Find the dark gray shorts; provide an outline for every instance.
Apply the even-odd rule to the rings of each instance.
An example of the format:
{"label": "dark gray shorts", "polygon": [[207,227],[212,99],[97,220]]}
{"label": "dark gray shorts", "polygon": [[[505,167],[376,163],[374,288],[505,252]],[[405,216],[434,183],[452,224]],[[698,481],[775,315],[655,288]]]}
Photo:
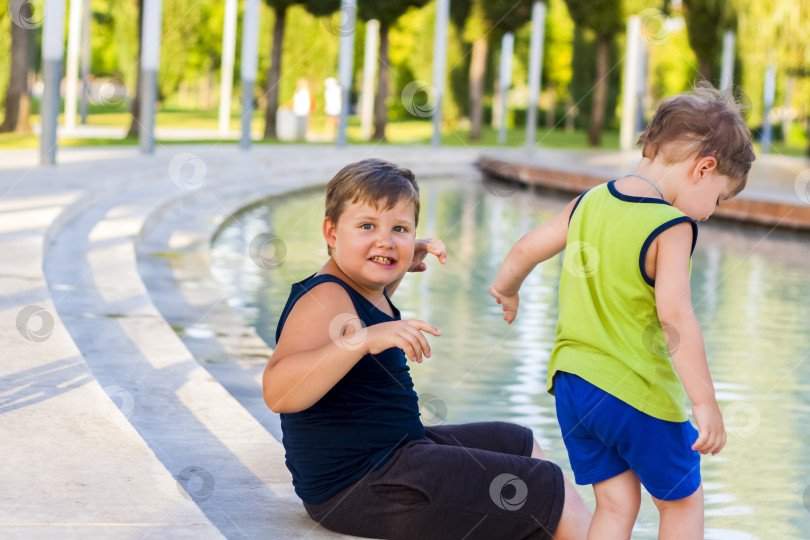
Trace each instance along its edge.
{"label": "dark gray shorts", "polygon": [[551,462],[531,458],[533,436],[530,429],[499,421],[448,426],[426,427],[426,439],[412,441],[400,449],[380,468],[320,505],[303,504],[311,517],[329,530],[357,536],[391,539],[466,539],[546,539],[551,537],[562,515],[565,493],[563,476],[559,467]]}

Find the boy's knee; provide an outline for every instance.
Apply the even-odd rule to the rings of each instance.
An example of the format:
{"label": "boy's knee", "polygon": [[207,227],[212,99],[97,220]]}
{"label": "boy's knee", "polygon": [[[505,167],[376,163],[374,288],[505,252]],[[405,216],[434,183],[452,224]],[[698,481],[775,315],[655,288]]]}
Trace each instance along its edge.
{"label": "boy's knee", "polygon": [[652,499],[660,513],[668,510],[685,510],[694,509],[702,511],[704,502],[703,499],[703,488],[701,484],[695,492],[688,496],[677,500],[662,500],[652,496]]}

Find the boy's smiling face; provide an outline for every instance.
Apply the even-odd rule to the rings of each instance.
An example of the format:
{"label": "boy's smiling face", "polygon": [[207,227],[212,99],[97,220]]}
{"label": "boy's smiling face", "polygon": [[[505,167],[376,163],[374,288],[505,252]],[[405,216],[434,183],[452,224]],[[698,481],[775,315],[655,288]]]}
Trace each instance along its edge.
{"label": "boy's smiling face", "polygon": [[370,290],[380,290],[406,273],[413,258],[416,233],[414,207],[408,200],[401,200],[390,209],[385,209],[385,201],[380,201],[380,209],[365,203],[354,202],[346,205],[336,225],[327,218],[324,223],[324,235],[328,244],[332,250],[332,258],[344,273],[359,285]]}

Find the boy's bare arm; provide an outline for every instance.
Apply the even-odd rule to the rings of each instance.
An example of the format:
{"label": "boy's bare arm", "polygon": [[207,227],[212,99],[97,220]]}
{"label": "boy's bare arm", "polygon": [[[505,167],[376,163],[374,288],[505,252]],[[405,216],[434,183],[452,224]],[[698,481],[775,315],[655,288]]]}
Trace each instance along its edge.
{"label": "boy's bare arm", "polygon": [[656,239],[657,245],[655,280],[655,293],[658,316],[663,328],[673,365],[693,405],[693,415],[698,425],[699,437],[692,447],[700,452],[716,454],[723,448],[726,438],[724,427],[706,357],[702,333],[692,308],[689,278],[689,260],[692,243],[692,229],[690,223],[683,223],[666,230]]}
{"label": "boy's bare arm", "polygon": [[564,210],[551,219],[533,229],[523,236],[512,248],[501,265],[498,273],[490,289],[491,294],[503,307],[505,312],[504,319],[511,323],[516,316],[518,304],[518,292],[523,282],[531,271],[540,263],[554,256],[565,248],[570,217],[577,199],[568,204]]}
{"label": "boy's bare arm", "polygon": [[430,347],[421,331],[439,335],[438,329],[422,321],[394,321],[363,328],[349,296],[339,284],[325,283],[312,289],[296,303],[287,320],[277,346],[266,367],[263,376],[263,396],[268,407],[275,412],[289,413],[304,410],[317,402],[366,354],[376,354],[392,347],[400,347],[413,360],[420,362],[423,354],[430,357]]}

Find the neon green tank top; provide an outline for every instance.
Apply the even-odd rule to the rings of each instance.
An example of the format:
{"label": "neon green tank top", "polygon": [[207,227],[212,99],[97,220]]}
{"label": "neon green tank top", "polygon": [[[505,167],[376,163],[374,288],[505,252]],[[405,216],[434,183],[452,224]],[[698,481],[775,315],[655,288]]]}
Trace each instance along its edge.
{"label": "neon green tank top", "polygon": [[656,309],[654,282],[646,273],[645,260],[649,246],[661,232],[679,223],[690,222],[693,227],[693,251],[697,235],[697,225],[693,220],[661,199],[629,196],[617,192],[612,181],[589,190],[577,202],[571,216],[559,288],[559,318],[548,370],[548,391],[553,394],[554,376],[558,370],[575,374],[640,411],[665,421],[682,422],[687,419],[683,386],[674,371]]}

